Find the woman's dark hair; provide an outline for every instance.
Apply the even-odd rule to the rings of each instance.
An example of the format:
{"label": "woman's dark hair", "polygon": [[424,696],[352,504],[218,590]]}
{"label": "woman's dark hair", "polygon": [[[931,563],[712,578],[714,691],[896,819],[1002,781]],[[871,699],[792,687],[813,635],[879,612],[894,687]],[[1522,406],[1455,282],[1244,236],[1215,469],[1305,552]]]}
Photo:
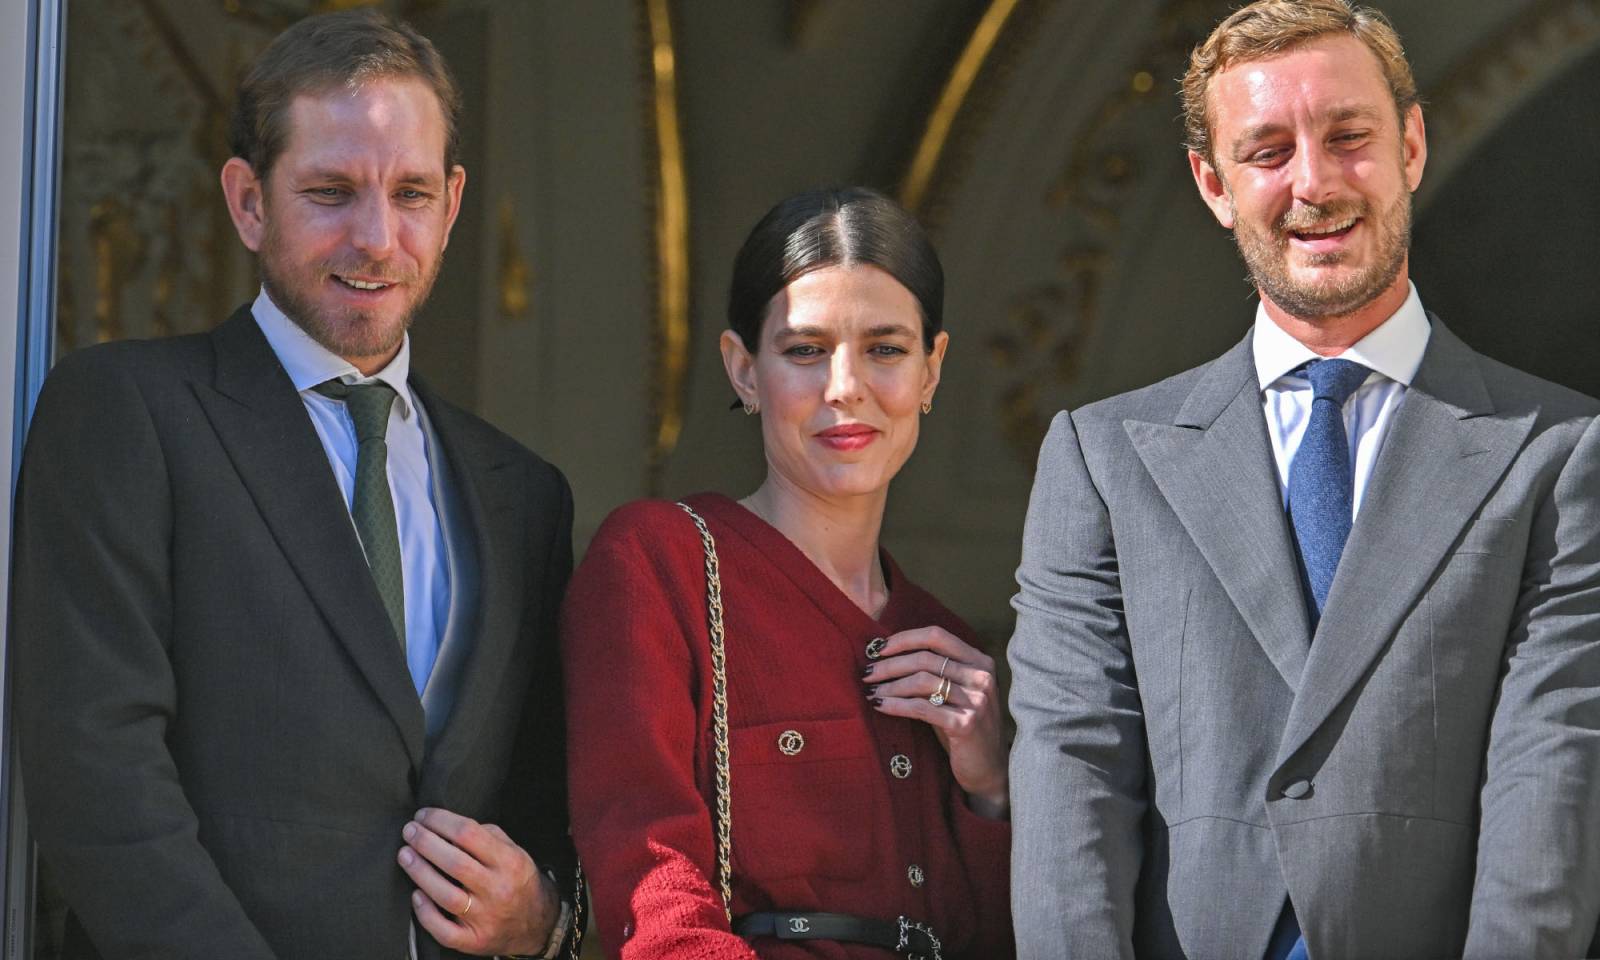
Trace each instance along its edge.
{"label": "woman's dark hair", "polygon": [[759,348],[759,335],[770,302],[787,285],[808,272],[831,266],[873,265],[890,275],[914,296],[922,314],[924,348],[930,350],[941,327],[944,283],[942,267],[930,240],[915,218],[887,196],[868,188],[848,187],[802,192],[777,203],[752,229],[735,259],[728,309],[729,325],[752,353]]}

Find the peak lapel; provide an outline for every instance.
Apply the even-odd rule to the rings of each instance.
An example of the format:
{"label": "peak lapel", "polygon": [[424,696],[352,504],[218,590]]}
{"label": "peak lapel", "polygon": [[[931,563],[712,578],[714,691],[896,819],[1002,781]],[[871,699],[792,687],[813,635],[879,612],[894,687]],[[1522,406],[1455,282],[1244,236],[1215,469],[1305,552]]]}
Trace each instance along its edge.
{"label": "peak lapel", "polygon": [[194,383],[197,397],[242,481],[299,579],[398,727],[415,768],[421,768],[424,739],[423,712],[377,589],[366,571],[364,555],[321,444],[300,399],[247,308],[240,311],[212,333],[217,369],[213,385]]}
{"label": "peak lapel", "polygon": [[474,634],[467,638],[472,645],[461,673],[452,708],[424,766],[420,798],[425,803],[438,802],[453,767],[469,758],[476,735],[495,702],[522,627],[524,587],[531,576],[527,566],[538,559],[530,556],[526,535],[527,522],[520,512],[527,493],[518,487],[524,481],[514,459],[482,441],[478,429],[459,410],[437,398],[415,375],[411,382],[426,409],[446,460],[475,543],[479,580]]}
{"label": "peak lapel", "polygon": [[1432,333],[1422,365],[1394,417],[1368,485],[1368,490],[1339,565],[1307,664],[1303,691],[1294,703],[1280,748],[1279,762],[1288,760],[1326,719],[1378,657],[1415,604],[1447,552],[1508,467],[1530,432],[1536,413],[1497,414],[1482,377],[1476,355],[1433,317]]}
{"label": "peak lapel", "polygon": [[1309,620],[1263,415],[1248,336],[1240,344],[1211,365],[1188,398],[1173,425],[1127,420],[1124,427],[1138,455],[1256,638],[1291,690],[1298,690],[1309,647]]}

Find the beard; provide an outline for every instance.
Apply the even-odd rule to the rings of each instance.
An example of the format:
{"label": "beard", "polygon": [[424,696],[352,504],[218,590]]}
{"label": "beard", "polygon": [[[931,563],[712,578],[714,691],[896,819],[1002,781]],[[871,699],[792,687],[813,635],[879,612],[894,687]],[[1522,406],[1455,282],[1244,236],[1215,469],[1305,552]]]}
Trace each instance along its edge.
{"label": "beard", "polygon": [[[284,250],[283,240],[268,224],[257,259],[263,285],[278,308],[317,343],[342,358],[383,356],[396,351],[422,305],[426,302],[443,261],[442,252],[426,271],[352,258],[297,265]],[[314,294],[317,285],[328,281],[328,275],[359,276],[384,282],[404,284],[413,294],[401,306],[397,315],[386,315],[384,311],[348,307],[331,309],[317,303]]]}
{"label": "beard", "polygon": [[[1296,204],[1263,231],[1240,217],[1234,208],[1234,238],[1252,282],[1259,292],[1290,315],[1307,320],[1335,318],[1351,314],[1379,296],[1395,282],[1406,262],[1411,232],[1412,208],[1410,192],[1402,190],[1394,203],[1375,218],[1369,201],[1344,200],[1323,204]],[[1362,224],[1377,231],[1377,244],[1371,265],[1346,276],[1302,283],[1293,277],[1288,264],[1291,232],[1352,217],[1362,217]],[[1305,262],[1313,266],[1335,266],[1350,256],[1346,250],[1308,256]]]}

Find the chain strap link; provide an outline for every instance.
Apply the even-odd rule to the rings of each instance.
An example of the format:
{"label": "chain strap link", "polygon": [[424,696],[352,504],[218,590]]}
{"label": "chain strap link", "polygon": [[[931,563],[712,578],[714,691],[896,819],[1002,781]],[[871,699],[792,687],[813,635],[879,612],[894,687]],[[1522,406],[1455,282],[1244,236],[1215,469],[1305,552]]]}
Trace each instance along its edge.
{"label": "chain strap link", "polygon": [[705,556],[708,620],[713,678],[713,707],[712,712],[715,767],[715,795],[717,844],[717,882],[727,918],[731,924],[732,875],[731,864],[731,783],[723,610],[719,563],[714,539],[703,518],[685,503],[677,502],[678,506],[693,520],[700,534]]}

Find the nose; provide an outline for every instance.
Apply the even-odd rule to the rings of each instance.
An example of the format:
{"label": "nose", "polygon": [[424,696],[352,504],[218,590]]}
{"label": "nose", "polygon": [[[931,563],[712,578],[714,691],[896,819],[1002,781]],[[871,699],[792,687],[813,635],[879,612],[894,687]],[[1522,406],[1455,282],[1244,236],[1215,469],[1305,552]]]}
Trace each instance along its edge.
{"label": "nose", "polygon": [[1320,143],[1309,141],[1298,144],[1293,160],[1292,185],[1295,199],[1306,203],[1321,204],[1337,193],[1340,176],[1339,161]]}
{"label": "nose", "polygon": [[352,208],[352,222],[350,228],[351,245],[372,260],[384,260],[393,250],[396,242],[397,228],[395,215],[386,197],[380,192],[372,192],[361,198]]}
{"label": "nose", "polygon": [[858,402],[862,397],[864,386],[858,361],[848,349],[841,348],[836,350],[830,359],[828,380],[825,392],[825,400],[828,404],[836,406],[847,406]]}

